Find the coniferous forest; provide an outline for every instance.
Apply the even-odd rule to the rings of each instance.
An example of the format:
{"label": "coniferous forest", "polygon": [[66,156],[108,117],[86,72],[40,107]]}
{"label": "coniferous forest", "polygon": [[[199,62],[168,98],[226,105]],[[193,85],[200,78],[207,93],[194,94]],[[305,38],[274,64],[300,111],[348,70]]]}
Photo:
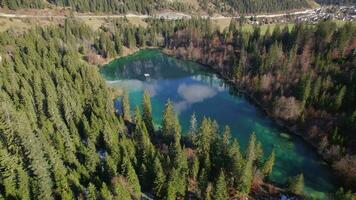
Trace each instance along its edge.
{"label": "coniferous forest", "polygon": [[1,199],[139,199],[145,191],[160,199],[173,199],[191,196],[196,198],[227,199],[231,192],[230,187],[234,190],[233,195],[247,196],[257,176],[261,182],[266,179],[273,169],[274,155],[263,155],[261,146],[253,134],[245,154],[241,152],[237,139],[232,139],[228,126],[220,134],[217,122],[206,117],[200,124],[192,124],[189,138],[182,139],[180,125],[171,102],[167,102],[163,113],[162,129],[157,131],[152,128],[152,110],[148,92],[142,100],[142,113],[137,107],[133,115],[126,93],[122,98],[123,114],[115,114],[111,96],[96,68],[81,60],[76,45],[93,37],[89,28],[75,21],[67,21],[63,27],[37,28],[16,37],[11,37],[11,32],[2,33],[0,37],[1,52],[6,54],[1,63],[0,95],[1,101],[0,127],[1,137],[0,166],[1,174],[0,185]]}
{"label": "coniferous forest", "polygon": [[320,4],[333,5],[355,5],[356,3],[356,1],[354,0],[318,0],[316,1]]}
{"label": "coniferous forest", "polygon": [[[149,14],[162,9],[170,9],[178,11],[193,12],[198,8],[195,8],[183,1],[153,0],[69,0],[45,0],[47,1],[39,0],[0,0],[1,7],[6,7],[11,9],[26,8],[41,8],[55,6],[60,6],[69,7],[76,11],[80,12],[125,13],[133,12],[145,14]],[[197,0],[201,11],[211,11],[229,13],[257,13],[274,12],[312,7],[309,0],[286,0],[282,1],[274,0],[253,0],[255,1],[247,0],[240,1],[226,0],[222,1],[212,0]]]}
{"label": "coniferous forest", "polygon": [[[107,59],[121,56],[123,48],[163,47],[170,54],[208,64],[220,74],[246,91],[274,116],[289,125],[304,131],[303,137],[317,146],[321,154],[328,158],[332,166],[351,187],[355,180],[355,107],[355,60],[356,28],[352,22],[339,27],[329,22],[323,22],[317,25],[296,25],[290,30],[279,26],[262,34],[257,26],[252,32],[242,32],[239,22],[233,21],[228,29],[221,31],[214,29],[208,19],[194,19],[174,21],[147,19],[147,28],[130,25],[126,19],[115,19],[108,28],[103,26],[96,32],[80,21],[68,19],[60,26],[36,27],[25,33],[7,31],[0,34],[0,50],[2,57],[0,65],[0,199],[139,199],[143,196],[152,196],[158,199],[216,199],[243,198],[256,195],[255,191],[262,187],[275,187],[267,180],[276,159],[273,151],[269,154],[264,154],[260,142],[252,133],[247,149],[240,149],[238,139],[232,138],[229,127],[220,127],[214,119],[205,118],[199,123],[192,117],[189,133],[183,137],[178,118],[170,101],[165,105],[160,129],[155,129],[152,120],[152,108],[148,92],[143,96],[141,109],[131,107],[127,92],[121,97],[122,113],[115,112],[113,105],[114,97],[95,66],[97,55]],[[281,188],[288,194],[302,195],[304,177],[301,173]],[[352,199],[354,194],[341,189],[335,194],[329,195],[336,199]]]}

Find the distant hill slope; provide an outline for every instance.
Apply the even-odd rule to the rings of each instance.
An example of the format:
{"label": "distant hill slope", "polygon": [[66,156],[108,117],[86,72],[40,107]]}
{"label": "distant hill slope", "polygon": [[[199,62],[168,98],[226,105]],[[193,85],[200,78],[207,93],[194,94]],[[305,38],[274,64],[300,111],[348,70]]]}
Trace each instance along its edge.
{"label": "distant hill slope", "polygon": [[145,14],[149,14],[158,10],[169,9],[184,12],[194,12],[199,11],[213,13],[264,13],[305,8],[309,8],[316,4],[313,0],[238,0],[240,1],[232,0],[196,0],[192,1],[180,0],[0,0],[0,6],[12,9],[25,8],[40,8],[49,7],[53,5],[58,6],[70,7],[76,11],[81,12],[103,12],[120,13],[135,12]]}
{"label": "distant hill slope", "polygon": [[317,1],[319,4],[332,5],[356,5],[356,0],[317,0]]}

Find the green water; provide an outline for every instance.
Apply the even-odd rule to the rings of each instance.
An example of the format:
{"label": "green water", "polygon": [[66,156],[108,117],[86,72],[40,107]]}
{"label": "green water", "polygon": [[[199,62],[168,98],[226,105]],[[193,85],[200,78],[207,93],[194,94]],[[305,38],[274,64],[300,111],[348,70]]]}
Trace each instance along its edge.
{"label": "green water", "polygon": [[[215,119],[222,126],[229,125],[232,130],[233,136],[237,138],[241,146],[245,148],[251,133],[255,132],[258,140],[262,142],[266,156],[270,153],[273,147],[276,151],[276,162],[271,179],[278,183],[285,183],[288,177],[303,173],[305,178],[305,194],[322,200],[328,192],[335,191],[335,180],[330,170],[326,165],[317,155],[312,148],[299,138],[289,134],[275,123],[237,91],[204,67],[196,63],[181,60],[164,55],[158,50],[143,50],[133,55],[115,60],[101,69],[101,73],[110,85],[126,88],[129,92],[132,108],[140,104],[144,89],[149,91],[152,97],[153,116],[155,124],[161,124],[161,116],[164,105],[169,98],[174,102],[175,109],[178,114],[184,132],[188,129],[190,117],[194,112],[199,121],[205,116]],[[149,79],[144,77],[145,72],[151,74]],[[114,104],[119,109],[119,101]]]}

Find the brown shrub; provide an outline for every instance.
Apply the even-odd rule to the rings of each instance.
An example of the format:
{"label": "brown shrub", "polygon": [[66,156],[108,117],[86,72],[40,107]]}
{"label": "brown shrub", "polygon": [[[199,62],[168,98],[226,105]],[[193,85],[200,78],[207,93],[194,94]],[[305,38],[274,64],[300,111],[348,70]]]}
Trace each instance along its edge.
{"label": "brown shrub", "polygon": [[286,97],[282,96],[275,102],[273,110],[273,114],[278,117],[282,119],[289,120],[294,120],[298,118],[300,116],[302,109],[299,101],[294,98],[296,97]]}
{"label": "brown shrub", "polygon": [[356,155],[347,155],[343,157],[340,160],[333,163],[333,168],[337,170],[342,177],[346,182],[347,185],[351,188],[356,186]]}

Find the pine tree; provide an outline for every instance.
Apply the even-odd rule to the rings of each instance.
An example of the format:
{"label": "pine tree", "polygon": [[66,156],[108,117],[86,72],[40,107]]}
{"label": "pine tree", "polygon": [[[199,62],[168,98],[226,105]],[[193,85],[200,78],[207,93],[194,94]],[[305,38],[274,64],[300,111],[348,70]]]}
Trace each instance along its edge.
{"label": "pine tree", "polygon": [[310,96],[311,90],[311,76],[306,76],[303,84],[302,95],[302,105],[303,109],[305,107]]}
{"label": "pine tree", "polygon": [[115,181],[113,185],[114,191],[113,190],[114,197],[115,199],[120,200],[130,200],[132,199],[129,191],[125,187],[122,183],[123,182],[124,182],[123,178],[120,177],[116,182]]}
{"label": "pine tree", "polygon": [[227,185],[225,180],[225,176],[223,171],[221,171],[216,184],[215,188],[214,199],[219,200],[228,200],[228,198],[229,198]]}
{"label": "pine tree", "polygon": [[89,200],[96,200],[97,198],[97,193],[95,185],[94,185],[91,183],[90,182],[87,190],[87,195],[86,199]]}
{"label": "pine tree", "polygon": [[198,175],[199,169],[199,160],[197,156],[194,156],[192,162],[190,169],[190,176],[194,179],[192,180],[196,180]]}
{"label": "pine tree", "polygon": [[247,150],[246,159],[249,160],[253,162],[255,161],[257,156],[256,153],[256,134],[254,133],[252,133],[250,137]]}
{"label": "pine tree", "polygon": [[274,167],[275,157],[275,152],[273,149],[272,151],[268,158],[263,165],[262,170],[262,174],[263,172],[264,176],[268,176],[272,173],[273,165]]}
{"label": "pine tree", "polygon": [[292,193],[299,195],[301,195],[303,193],[304,187],[304,178],[303,174],[301,174],[294,177],[289,180],[288,190]]}
{"label": "pine tree", "polygon": [[343,102],[344,97],[346,93],[346,86],[343,86],[339,91],[337,97],[336,96],[335,107],[336,112],[341,106]]}
{"label": "pine tree", "polygon": [[339,188],[336,192],[334,196],[334,200],[355,200],[356,198],[356,193],[354,193],[350,190],[347,191],[342,188]]}
{"label": "pine tree", "polygon": [[115,48],[117,55],[121,56],[122,54],[123,49],[122,45],[121,36],[119,32],[115,32],[114,37],[114,42]]}
{"label": "pine tree", "polygon": [[249,194],[251,189],[253,176],[253,164],[256,158],[255,146],[256,142],[256,137],[255,133],[253,133],[250,138],[248,146],[246,158],[246,162],[240,178],[238,186],[238,190],[242,193],[246,195]]}
{"label": "pine tree", "polygon": [[158,197],[162,198],[163,196],[164,187],[166,178],[160,161],[158,157],[156,157],[154,163],[154,170],[153,170],[155,174],[154,176],[153,187],[154,194]]}
{"label": "pine tree", "polygon": [[198,179],[198,185],[200,193],[200,196],[203,197],[204,197],[208,184],[208,178],[207,173],[205,168],[202,168],[200,171]]}
{"label": "pine tree", "polygon": [[241,155],[239,144],[237,140],[235,139],[233,139],[232,143],[229,149],[228,155],[229,159],[229,163],[228,168],[231,169],[232,177],[234,181],[234,185],[236,186],[241,175],[243,168],[244,164],[244,160],[242,154]]}
{"label": "pine tree", "polygon": [[149,92],[146,90],[145,89],[142,101],[143,115],[142,117],[145,124],[149,133],[152,134],[154,133],[154,127],[153,123],[152,114],[151,100]]}
{"label": "pine tree", "polygon": [[256,160],[258,165],[260,166],[263,161],[262,162],[264,152],[263,151],[262,143],[261,142],[257,142],[256,148],[255,153],[256,151]]}
{"label": "pine tree", "polygon": [[197,114],[193,113],[190,120],[190,124],[188,133],[193,135],[196,134],[198,126],[197,122],[196,115]]}
{"label": "pine tree", "polygon": [[171,182],[168,182],[167,190],[166,195],[166,200],[176,200],[177,194],[176,196],[176,191],[174,185],[174,183],[170,181]]}
{"label": "pine tree", "polygon": [[104,200],[113,200],[113,196],[110,191],[106,184],[104,183],[103,182],[100,192],[100,198]]}
{"label": "pine tree", "polygon": [[131,121],[131,112],[129,98],[127,90],[126,92],[125,90],[123,95],[122,102],[122,106],[123,116],[124,120],[129,121]]}
{"label": "pine tree", "polygon": [[133,195],[138,198],[141,196],[141,189],[138,177],[132,165],[130,160],[126,157],[124,161],[124,174],[129,184],[133,191]]}
{"label": "pine tree", "polygon": [[163,114],[162,129],[162,133],[164,137],[165,137],[167,141],[172,142],[173,140],[180,141],[181,133],[181,128],[176,114],[175,114],[173,105],[171,101],[170,100],[166,103],[165,108]]}

